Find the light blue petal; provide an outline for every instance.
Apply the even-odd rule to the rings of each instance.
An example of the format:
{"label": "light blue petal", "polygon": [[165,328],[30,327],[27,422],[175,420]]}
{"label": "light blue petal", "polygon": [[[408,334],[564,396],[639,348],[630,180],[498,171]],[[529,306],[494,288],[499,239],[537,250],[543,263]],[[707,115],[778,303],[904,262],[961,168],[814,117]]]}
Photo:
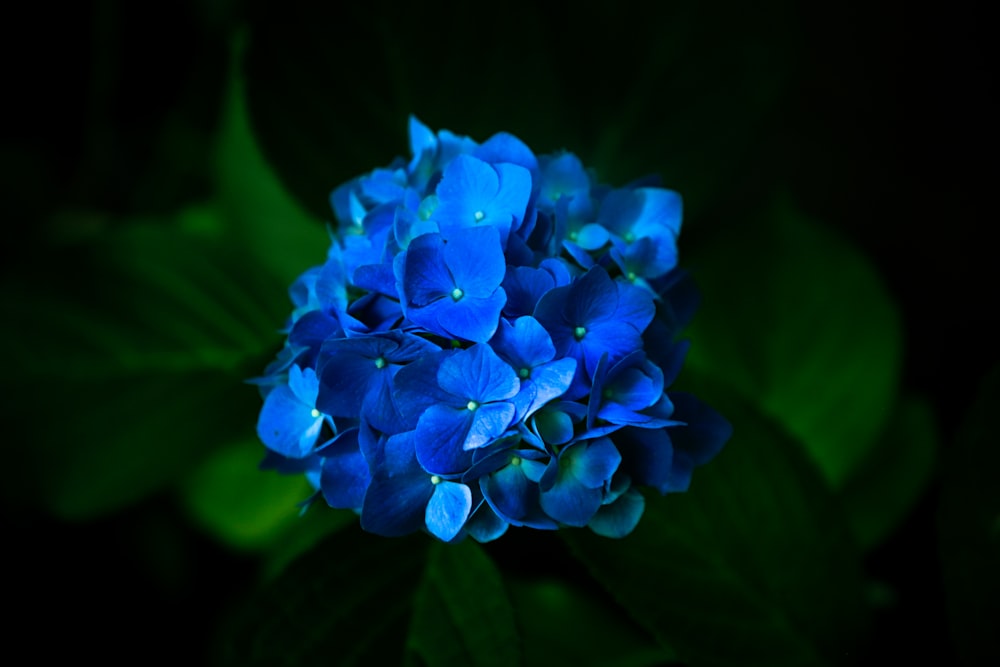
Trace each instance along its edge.
{"label": "light blue petal", "polygon": [[472,504],[471,491],[465,484],[447,481],[442,481],[436,485],[426,508],[425,519],[426,528],[435,536],[444,541],[449,541],[458,535],[469,516]]}
{"label": "light blue petal", "polygon": [[515,414],[515,408],[511,403],[505,402],[483,404],[474,411],[474,418],[466,439],[463,448],[469,450],[481,447],[490,443],[497,438],[501,436],[512,422]]}
{"label": "light blue petal", "polygon": [[520,388],[520,383],[514,370],[506,363],[501,360],[488,344],[476,344],[451,356],[443,361],[437,373],[437,379],[440,387],[466,402],[471,400],[481,404],[488,402],[509,399],[516,395]]}

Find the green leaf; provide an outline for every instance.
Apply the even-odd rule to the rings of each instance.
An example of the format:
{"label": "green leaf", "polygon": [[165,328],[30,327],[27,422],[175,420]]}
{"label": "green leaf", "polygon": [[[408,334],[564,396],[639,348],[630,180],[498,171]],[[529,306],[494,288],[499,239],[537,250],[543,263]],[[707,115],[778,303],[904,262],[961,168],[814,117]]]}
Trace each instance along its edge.
{"label": "green leaf", "polygon": [[[219,209],[226,219],[228,232],[247,249],[256,264],[267,268],[281,285],[288,285],[305,270],[324,261],[331,241],[324,227],[315,216],[308,213],[289,195],[260,151],[248,117],[244,78],[240,66],[246,36],[240,33],[233,42],[233,59],[214,156],[215,192]],[[327,208],[324,219],[332,215]]]}
{"label": "green leaf", "polygon": [[470,539],[456,544],[435,543],[431,549],[422,583],[417,593],[408,645],[429,667],[463,666],[486,667],[504,667],[522,664],[520,641],[514,621],[514,613],[503,587],[500,573],[479,545]]}
{"label": "green leaf", "polygon": [[223,636],[219,651],[222,664],[241,665],[306,665],[333,664],[342,666],[402,664],[406,629],[414,592],[424,566],[427,538],[422,535],[390,539],[363,533],[357,526],[335,533],[290,565],[285,572],[254,595],[231,620]]}
{"label": "green leaf", "polygon": [[982,383],[976,402],[966,414],[946,464],[938,517],[938,534],[947,604],[953,638],[965,665],[1000,664],[1000,636],[997,632],[997,620],[1000,616],[1000,490],[997,472],[1000,468],[1000,449],[996,433],[996,418],[1000,411],[1000,366],[995,366]]}
{"label": "green leaf", "polygon": [[281,475],[273,471],[262,471],[257,468],[265,452],[260,442],[245,440],[226,447],[215,452],[189,475],[181,487],[183,501],[190,514],[201,526],[223,542],[240,549],[261,549],[270,546],[300,521],[298,504],[312,495],[313,490],[303,475]]}
{"label": "green leaf", "polygon": [[885,540],[913,506],[933,477],[937,454],[937,427],[931,406],[925,398],[904,395],[895,407],[883,436],[847,480],[840,493],[855,539],[865,549],[870,549]]}
{"label": "green leaf", "polygon": [[526,665],[534,667],[568,664],[584,667],[657,667],[676,660],[674,652],[661,647],[620,613],[617,605],[608,604],[591,593],[557,579],[525,580],[513,578],[506,581],[514,605],[521,634]]}
{"label": "green leaf", "polygon": [[662,497],[647,491],[646,511],[634,533],[620,541],[604,539],[583,530],[562,532],[577,558],[585,563],[593,575],[643,627],[693,665],[767,665],[827,665],[853,661],[858,632],[864,621],[859,559],[836,502],[793,440],[739,397],[713,385],[699,384],[697,392],[730,419],[735,430],[732,439],[714,462],[696,470],[690,492]]}
{"label": "green leaf", "polygon": [[270,544],[264,555],[262,574],[265,579],[272,579],[282,573],[290,563],[311,549],[324,538],[332,533],[358,524],[358,517],[353,511],[332,509],[322,502],[317,502],[312,504],[302,516],[277,540]]}
{"label": "green leaf", "polygon": [[717,22],[711,8],[695,2],[653,4],[628,1],[602,4],[600,19],[563,4],[508,3],[501,12],[489,5],[459,4],[439,13],[413,2],[386,12],[372,4],[322,5],[299,1],[283,3],[279,21],[266,6],[250,14],[252,35],[247,64],[252,116],[265,149],[292,192],[316,215],[328,215],[327,194],[342,182],[407,153],[406,122],[412,112],[435,130],[446,128],[482,142],[499,130],[514,133],[539,154],[564,149],[577,153],[605,181],[619,185],[656,171],[685,195],[689,211],[715,204],[727,185],[753,167],[754,147],[763,145],[795,63],[795,15],[784,1],[739,9],[731,21]]}
{"label": "green leaf", "polygon": [[731,385],[801,441],[832,487],[839,489],[879,436],[894,403],[901,361],[902,339],[898,311],[874,268],[866,258],[831,229],[805,218],[785,203],[765,218],[747,221],[721,234],[685,260],[704,296],[690,331],[693,342],[687,365]]}
{"label": "green leaf", "polygon": [[124,506],[173,481],[219,446],[251,434],[260,401],[256,391],[242,382],[258,370],[280,343],[276,328],[286,311],[284,289],[246,261],[240,248],[188,231],[175,220],[122,227],[98,233],[89,241],[52,249],[46,268],[14,277],[0,288],[15,326],[4,329],[2,342],[11,354],[8,368],[18,389],[19,405],[4,405],[15,434],[11,455],[25,467],[21,488],[64,518],[87,518]]}

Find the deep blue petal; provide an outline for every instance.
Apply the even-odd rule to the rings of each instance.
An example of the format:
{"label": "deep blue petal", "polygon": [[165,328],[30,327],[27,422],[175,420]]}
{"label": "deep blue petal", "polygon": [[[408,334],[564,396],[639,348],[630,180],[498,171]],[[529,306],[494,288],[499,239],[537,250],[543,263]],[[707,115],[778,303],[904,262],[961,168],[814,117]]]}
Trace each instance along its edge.
{"label": "deep blue petal", "polygon": [[601,505],[602,495],[601,489],[595,489],[584,487],[570,475],[560,474],[551,488],[540,493],[540,505],[547,515],[559,522],[573,526],[584,526],[591,520]]}
{"label": "deep blue petal", "polygon": [[730,423],[714,409],[693,395],[683,392],[670,392],[669,397],[674,405],[674,418],[687,424],[670,430],[670,434],[676,450],[687,452],[696,466],[706,464],[719,453],[732,434],[733,429]]}
{"label": "deep blue petal", "polygon": [[451,294],[455,286],[443,257],[444,241],[440,234],[425,234],[413,240],[406,251],[397,256],[394,265],[397,286],[405,311],[408,306],[420,307]]}
{"label": "deep blue petal", "polygon": [[371,480],[369,467],[359,447],[357,430],[352,428],[323,449],[323,464],[321,476],[321,489],[325,500],[332,507],[342,509],[361,509],[365,493]]}
{"label": "deep blue petal", "polygon": [[432,405],[420,416],[415,433],[417,459],[427,472],[439,475],[461,474],[471,465],[471,453],[464,450],[463,448],[474,419],[474,412],[465,408],[455,408],[442,405]]}
{"label": "deep blue petal", "polygon": [[359,418],[363,404],[369,392],[381,393],[380,385],[387,384],[391,381],[389,364],[384,361],[384,352],[397,346],[393,341],[374,336],[353,337],[328,340],[322,347],[318,404],[319,409],[332,416]]}
{"label": "deep blue petal", "polygon": [[394,396],[398,410],[405,421],[415,426],[418,419],[428,407],[438,404],[449,405],[456,407],[463,405],[455,396],[441,389],[437,380],[438,368],[447,357],[457,353],[457,351],[439,351],[435,353],[428,353],[400,369],[394,378]]}
{"label": "deep blue petal", "polygon": [[651,429],[625,428],[616,435],[615,442],[622,456],[622,467],[630,476],[634,483],[655,488],[662,494],[670,490],[670,485],[674,482],[675,464],[674,450],[671,438],[666,429]]}
{"label": "deep blue petal", "polygon": [[429,474],[422,470],[416,462],[414,448],[415,441],[414,433],[410,432],[388,438],[383,444],[383,449],[375,456],[376,462],[372,478],[362,504],[361,525],[364,530],[386,536],[404,535],[420,529],[424,526],[426,505],[434,490],[434,485]]}

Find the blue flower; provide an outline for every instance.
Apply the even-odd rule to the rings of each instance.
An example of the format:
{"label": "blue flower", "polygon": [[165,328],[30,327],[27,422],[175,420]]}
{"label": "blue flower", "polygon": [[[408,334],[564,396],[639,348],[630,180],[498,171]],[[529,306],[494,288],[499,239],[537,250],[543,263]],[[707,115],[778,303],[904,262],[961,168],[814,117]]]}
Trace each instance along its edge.
{"label": "blue flower", "polygon": [[415,430],[417,459],[429,473],[446,475],[463,473],[471,462],[471,450],[485,446],[503,435],[513,422],[516,412],[513,400],[520,390],[520,382],[513,368],[503,362],[488,345],[478,344],[469,348],[435,358],[441,363],[414,364],[405,368],[396,378],[395,400],[411,415],[418,415]]}
{"label": "blue flower", "polygon": [[434,132],[411,116],[409,127],[411,157],[365,173],[334,189],[330,199],[338,223],[324,265],[305,270],[290,288],[292,307],[284,346],[256,383],[264,400],[256,429],[268,452],[262,467],[287,474],[304,474],[327,506],[355,510],[365,530],[390,537],[422,530],[444,541],[497,539],[511,526],[542,530],[586,526],[600,535],[621,539],[635,528],[645,508],[643,487],[662,494],[687,490],[695,468],[713,459],[730,436],[730,425],[694,396],[670,391],[689,343],[675,340],[697,303],[691,284],[676,267],[681,208],[679,195],[645,180],[618,189],[599,184],[573,153],[537,156],[517,137],[500,131],[482,143],[446,131]]}
{"label": "blue flower", "polygon": [[408,319],[428,332],[449,338],[456,338],[474,342],[485,342],[493,335],[498,324],[500,313],[506,301],[506,295],[501,285],[506,270],[497,229],[488,226],[455,230],[447,241],[441,234],[425,234],[413,240],[405,252],[398,254],[394,266],[398,290],[403,312]]}

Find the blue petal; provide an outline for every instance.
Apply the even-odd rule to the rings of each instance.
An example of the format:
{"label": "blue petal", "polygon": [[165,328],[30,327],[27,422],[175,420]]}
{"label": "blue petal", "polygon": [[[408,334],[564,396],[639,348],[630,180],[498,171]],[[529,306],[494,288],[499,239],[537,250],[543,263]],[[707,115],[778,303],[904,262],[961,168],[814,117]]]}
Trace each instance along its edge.
{"label": "blue petal", "polygon": [[333,416],[358,418],[367,395],[372,391],[380,393],[379,384],[389,384],[391,378],[389,364],[377,365],[377,359],[384,358],[385,350],[396,347],[392,341],[373,336],[365,336],[354,338],[340,338],[327,341],[322,348],[318,405],[323,412]]}
{"label": "blue petal", "polygon": [[430,476],[416,465],[413,452],[413,433],[390,437],[385,444],[385,452],[379,457],[383,465],[376,468],[362,504],[361,523],[363,530],[386,536],[400,536],[419,530],[424,524],[426,506],[435,489]]}
{"label": "blue petal", "polygon": [[609,438],[603,437],[581,445],[575,445],[564,450],[561,456],[568,456],[570,460],[569,469],[577,480],[584,486],[591,488],[599,488],[609,481],[621,463],[621,456],[618,450]]}
{"label": "blue petal", "polygon": [[474,411],[474,418],[463,446],[467,450],[478,448],[487,445],[502,435],[513,420],[515,413],[515,408],[511,403],[503,402],[483,404]]}
{"label": "blue petal", "polygon": [[501,322],[496,334],[490,343],[499,356],[516,369],[530,369],[550,361],[555,357],[556,351],[549,334],[533,316],[518,317],[513,323]]}
{"label": "blue petal", "polygon": [[[261,441],[270,449],[284,456],[295,458],[302,458],[310,454],[320,433],[324,419],[321,415],[312,415],[314,406],[303,402],[288,385],[275,387],[265,398],[257,423],[257,434]],[[290,374],[297,372],[298,366],[292,366]]]}
{"label": "blue petal", "polygon": [[405,313],[408,306],[422,307],[451,293],[455,286],[443,257],[444,241],[439,234],[425,234],[413,240],[406,251],[395,258],[394,265],[398,291]]}
{"label": "blue petal", "polygon": [[533,368],[529,382],[532,387],[532,398],[530,403],[524,407],[523,414],[519,414],[519,418],[523,420],[551,401],[564,395],[569,388],[575,375],[577,364],[576,360],[571,358],[564,358]]}
{"label": "blue petal", "polygon": [[480,486],[487,501],[499,516],[514,525],[545,529],[553,529],[557,527],[556,522],[543,514],[539,502],[539,492],[538,485],[526,476],[523,464],[527,461],[523,460],[517,465],[512,463],[491,475],[480,480]]}
{"label": "blue petal", "polygon": [[655,315],[656,309],[652,296],[648,291],[626,282],[618,281],[615,284],[618,294],[618,301],[613,317],[617,320],[628,322],[632,326],[640,333],[649,325]]}
{"label": "blue petal", "polygon": [[[456,302],[449,298],[433,304],[427,310],[427,316],[423,313],[412,313],[418,316],[414,321],[434,331],[447,336],[478,343],[485,343],[494,335],[500,318],[500,314],[506,301],[506,294],[502,288],[497,288],[493,294],[484,298],[466,297]],[[423,323],[431,319],[436,326],[432,327]]]}
{"label": "blue petal", "polygon": [[678,420],[687,424],[670,430],[670,434],[676,451],[684,451],[698,467],[707,463],[719,453],[732,434],[733,429],[730,423],[714,409],[693,395],[683,392],[672,392],[668,395],[674,405],[673,416]]}
{"label": "blue petal", "polygon": [[465,527],[467,534],[478,542],[483,543],[495,540],[504,534],[510,525],[498,516],[487,503],[483,502],[466,523]]}
{"label": "blue petal", "polygon": [[571,416],[563,411],[555,409],[544,409],[534,414],[534,424],[539,434],[545,442],[554,445],[559,445],[567,443],[572,439],[574,432],[574,424]]}
{"label": "blue petal", "polygon": [[456,408],[439,405],[431,405],[421,416],[416,427],[416,455],[419,462],[427,472],[440,475],[462,474],[471,464],[471,453],[464,450],[465,443],[474,419],[474,412],[465,408]]}
{"label": "blue petal", "polygon": [[425,515],[425,523],[428,530],[435,536],[444,541],[449,541],[458,535],[469,516],[472,504],[471,491],[465,484],[447,481],[442,481],[435,485],[434,491],[427,505]]}
{"label": "blue petal", "polygon": [[514,370],[499,358],[490,346],[483,344],[476,344],[449,357],[442,362],[437,372],[437,381],[441,388],[466,402],[473,401],[480,403],[509,399],[516,395],[520,387],[520,383]]}
{"label": "blue petal", "polygon": [[623,458],[622,468],[632,477],[634,483],[655,488],[662,494],[667,492],[678,480],[674,476],[676,469],[674,450],[670,437],[665,429],[651,429],[625,428],[616,435],[616,444]]}
{"label": "blue petal", "polygon": [[545,513],[557,521],[572,526],[584,526],[591,520],[601,505],[602,495],[601,489],[586,488],[578,483],[571,476],[559,475],[553,486],[540,494],[540,504]]}
{"label": "blue petal", "polygon": [[468,296],[483,298],[491,296],[502,283],[506,270],[506,264],[497,231],[491,227],[480,227],[461,230],[452,235],[448,240],[443,250],[443,256],[452,277],[455,286],[459,288]]}
{"label": "blue petal", "polygon": [[415,427],[417,421],[426,409],[436,404],[459,405],[455,397],[439,387],[437,377],[438,369],[444,360],[458,351],[438,351],[433,353],[429,352],[400,369],[394,378],[394,397],[402,418]]}
{"label": "blue petal", "polygon": [[555,280],[550,272],[539,268],[525,267],[509,267],[502,283],[508,299],[503,311],[507,317],[513,318],[532,314],[535,310],[540,298],[547,292],[556,286]]}
{"label": "blue petal", "polygon": [[645,507],[645,498],[635,488],[631,488],[612,503],[601,507],[587,525],[595,533],[602,536],[612,538],[622,538],[632,532],[642,515]]}
{"label": "blue petal", "polygon": [[357,429],[352,429],[343,433],[330,444],[323,448],[323,464],[321,478],[321,486],[323,497],[331,507],[342,509],[361,509],[364,496],[371,479],[368,464],[359,448]]}
{"label": "blue petal", "polygon": [[480,159],[493,164],[502,163],[510,163],[518,165],[534,174],[538,172],[538,160],[529,147],[517,137],[507,132],[499,132],[489,138],[473,151],[473,155]]}

